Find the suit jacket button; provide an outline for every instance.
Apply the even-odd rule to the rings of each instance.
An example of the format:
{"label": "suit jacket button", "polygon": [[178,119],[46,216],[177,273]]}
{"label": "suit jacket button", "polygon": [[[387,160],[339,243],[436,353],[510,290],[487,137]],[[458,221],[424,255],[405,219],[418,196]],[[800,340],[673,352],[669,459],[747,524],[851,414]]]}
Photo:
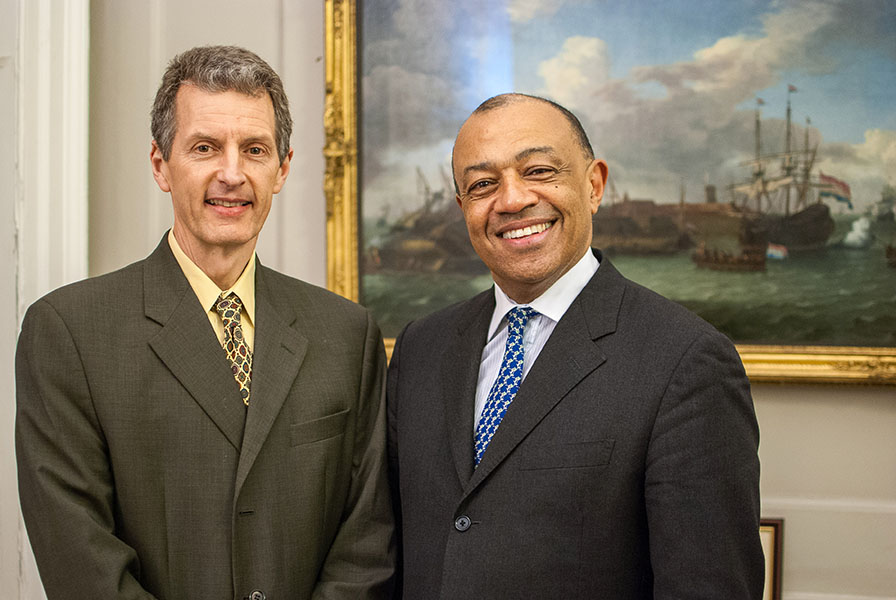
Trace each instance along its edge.
{"label": "suit jacket button", "polygon": [[471,524],[471,520],[467,515],[462,515],[455,520],[454,525],[456,530],[460,532],[465,532],[470,528]]}
{"label": "suit jacket button", "polygon": [[256,591],[252,591],[248,598],[248,600],[266,600],[266,596],[263,592],[259,590],[254,590]]}

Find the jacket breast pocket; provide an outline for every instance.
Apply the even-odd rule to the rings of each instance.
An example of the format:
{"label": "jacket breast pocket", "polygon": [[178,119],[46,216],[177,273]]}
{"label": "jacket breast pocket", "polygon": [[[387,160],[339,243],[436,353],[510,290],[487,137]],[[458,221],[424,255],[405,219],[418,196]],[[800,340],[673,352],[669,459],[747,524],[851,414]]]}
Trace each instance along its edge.
{"label": "jacket breast pocket", "polygon": [[328,439],[343,434],[350,409],[305,422],[290,424],[290,434],[291,444],[294,446],[316,442]]}
{"label": "jacket breast pocket", "polygon": [[556,469],[590,467],[609,465],[615,440],[596,440],[584,442],[541,444],[528,448],[526,454],[521,461],[520,470]]}

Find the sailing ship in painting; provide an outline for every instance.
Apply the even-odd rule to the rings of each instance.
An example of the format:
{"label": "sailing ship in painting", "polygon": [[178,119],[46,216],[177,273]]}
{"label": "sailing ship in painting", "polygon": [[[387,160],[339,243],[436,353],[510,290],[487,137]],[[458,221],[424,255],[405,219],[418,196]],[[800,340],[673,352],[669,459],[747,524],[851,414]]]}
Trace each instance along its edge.
{"label": "sailing ship in painting", "polygon": [[[756,138],[756,157],[744,165],[752,167],[752,176],[748,181],[730,186],[731,193],[743,199],[744,209],[752,208],[757,216],[747,223],[756,238],[766,237],[769,244],[779,248],[786,248],[787,253],[813,251],[823,248],[835,227],[829,208],[822,200],[827,197],[845,203],[852,209],[850,188],[845,182],[819,171],[817,178],[813,172],[817,156],[817,146],[809,148],[809,118],[805,130],[803,148],[798,150],[792,149],[791,104],[788,94],[784,152],[764,156],[761,151],[761,121],[758,107],[755,124]],[[788,91],[796,91],[791,85]]]}
{"label": "sailing ship in painting", "polygon": [[790,93],[797,90],[789,85],[786,113],[785,143],[783,152],[768,154],[762,153],[760,109],[757,105],[755,121],[755,157],[742,165],[752,168],[749,180],[728,186],[735,204],[742,208],[742,218],[740,239],[742,250],[733,264],[728,256],[720,260],[714,259],[705,248],[698,249],[693,258],[698,266],[728,270],[737,269],[732,264],[740,266],[744,270],[760,270],[764,267],[765,258],[782,259],[794,254],[818,251],[824,248],[835,228],[830,208],[823,200],[827,198],[843,203],[852,209],[851,190],[847,183],[820,170],[816,176],[817,146],[809,146],[809,119],[807,119],[802,148],[793,148],[792,138]]}

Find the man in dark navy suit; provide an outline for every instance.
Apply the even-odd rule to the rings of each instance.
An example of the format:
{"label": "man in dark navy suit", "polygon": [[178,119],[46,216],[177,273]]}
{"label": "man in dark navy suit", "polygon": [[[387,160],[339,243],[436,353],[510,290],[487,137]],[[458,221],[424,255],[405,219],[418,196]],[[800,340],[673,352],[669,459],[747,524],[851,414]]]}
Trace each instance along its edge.
{"label": "man in dark navy suit", "polygon": [[403,594],[405,599],[465,598],[760,599],[763,591],[763,557],[759,539],[758,432],[748,381],[735,348],[727,338],[687,310],[624,278],[600,252],[591,250],[592,217],[598,209],[608,173],[606,162],[596,159],[579,121],[567,110],[544,99],[510,93],[487,100],[469,117],[458,134],[452,159],[458,198],[474,248],[493,274],[495,288],[408,325],[397,340],[388,376],[389,458],[402,527]]}

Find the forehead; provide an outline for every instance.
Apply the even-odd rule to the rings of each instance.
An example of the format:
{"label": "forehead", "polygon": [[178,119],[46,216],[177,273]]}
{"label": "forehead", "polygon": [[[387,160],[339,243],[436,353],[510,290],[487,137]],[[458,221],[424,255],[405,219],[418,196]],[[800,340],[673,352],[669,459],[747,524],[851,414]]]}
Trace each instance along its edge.
{"label": "forehead", "polygon": [[275,119],[272,101],[267,93],[254,96],[231,90],[220,92],[210,92],[190,84],[182,84],[176,96],[176,112],[178,132],[187,133],[193,129],[225,128],[235,131],[247,130],[256,136],[265,131],[273,136],[275,125]]}
{"label": "forehead", "polygon": [[554,107],[538,101],[519,101],[471,116],[463,125],[456,140],[454,158],[456,164],[484,160],[508,159],[532,148],[550,147],[565,159],[573,160],[582,153],[578,147],[575,135],[567,119]]}

